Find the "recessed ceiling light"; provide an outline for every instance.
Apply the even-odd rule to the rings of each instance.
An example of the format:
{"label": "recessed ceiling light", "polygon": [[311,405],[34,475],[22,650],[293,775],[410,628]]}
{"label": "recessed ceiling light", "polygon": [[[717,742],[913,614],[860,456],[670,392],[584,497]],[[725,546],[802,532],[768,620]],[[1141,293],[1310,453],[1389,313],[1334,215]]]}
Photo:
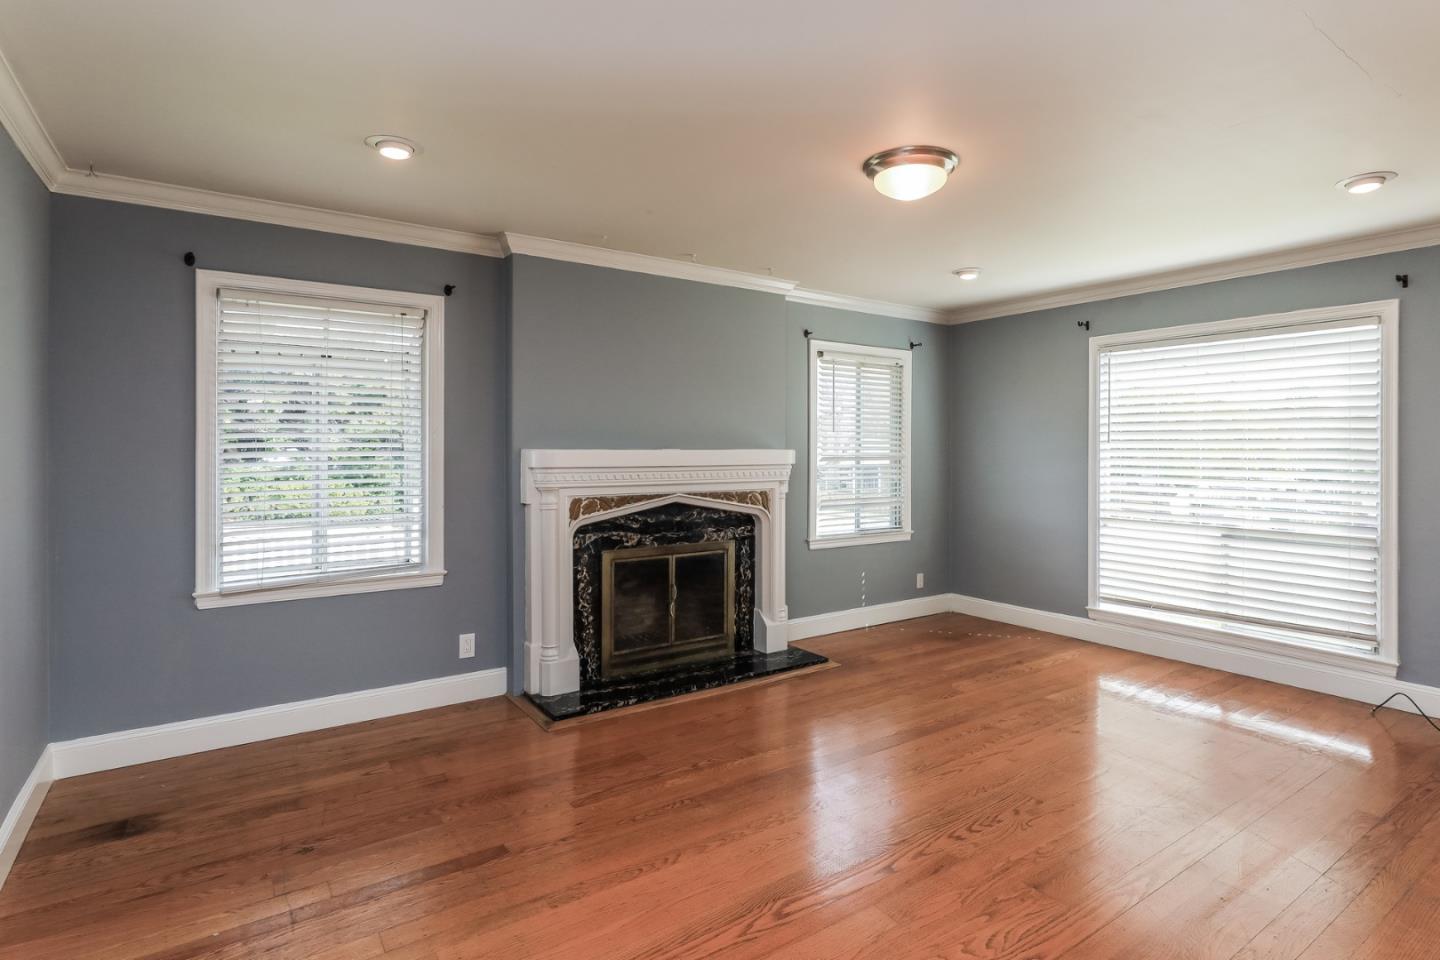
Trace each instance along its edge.
{"label": "recessed ceiling light", "polygon": [[962,280],[971,281],[978,279],[981,273],[981,269],[977,267],[961,267],[951,272]]}
{"label": "recessed ceiling light", "polygon": [[1336,183],[1337,188],[1352,194],[1361,195],[1375,192],[1399,175],[1392,171],[1379,171],[1353,176]]}
{"label": "recessed ceiling light", "polygon": [[401,137],[390,135],[377,135],[366,138],[365,143],[376,150],[384,157],[391,160],[408,160],[420,151],[418,144]]}
{"label": "recessed ceiling light", "polygon": [[959,163],[959,156],[947,149],[933,146],[904,146],[877,153],[865,160],[862,169],[880,193],[895,200],[912,201],[933,194],[944,186],[950,174]]}

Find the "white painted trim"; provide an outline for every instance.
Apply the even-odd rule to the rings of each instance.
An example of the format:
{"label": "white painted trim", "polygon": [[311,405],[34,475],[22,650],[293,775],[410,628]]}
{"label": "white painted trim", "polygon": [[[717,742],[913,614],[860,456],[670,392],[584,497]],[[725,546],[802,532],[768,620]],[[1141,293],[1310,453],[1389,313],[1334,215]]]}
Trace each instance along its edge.
{"label": "white painted trim", "polygon": [[1203,641],[1288,652],[1289,657],[1325,664],[1356,663],[1354,668],[1393,676],[1399,663],[1398,638],[1398,525],[1399,300],[1387,300],[1302,310],[1093,337],[1089,341],[1087,544],[1088,607],[1093,616],[1134,626],[1146,620],[1139,613],[1125,614],[1103,609],[1098,596],[1098,518],[1097,471],[1098,362],[1102,354],[1120,348],[1147,344],[1198,340],[1265,332],[1300,326],[1334,325],[1378,318],[1381,335],[1381,508],[1378,600],[1378,653],[1373,657],[1350,656],[1246,637],[1234,632],[1192,628],[1151,619],[1158,629]]}
{"label": "white painted trim", "polygon": [[291,585],[261,588],[223,593],[214,592],[193,594],[197,609],[210,609],[266,603],[439,586],[443,585],[447,571],[442,569],[434,572],[393,574],[379,574],[368,577],[348,577],[331,580],[305,582]]}
{"label": "white painted trim", "polygon": [[830,292],[797,287],[786,295],[787,301],[862,313],[930,323],[946,323],[946,312],[940,309],[920,307],[856,297]]}
{"label": "white painted trim", "polygon": [[1283,655],[1295,660],[1336,666],[1346,669],[1393,678],[1398,672],[1398,663],[1376,656],[1353,654],[1316,648],[1302,644],[1257,638],[1218,628],[1213,629],[1168,620],[1163,617],[1142,615],[1121,608],[1102,606],[1086,609],[1092,620],[1214,644],[1219,647],[1230,647]]}
{"label": "white painted trim", "polygon": [[507,692],[507,669],[496,668],[456,675],[112,733],[51,744],[55,780],[376,719],[502,695]]}
{"label": "white painted trim", "polygon": [[[636,472],[648,475],[657,471],[704,472],[706,476],[694,478],[708,480],[717,479],[716,471],[732,471],[718,475],[718,479],[732,480],[753,478],[747,471],[760,469],[765,477],[787,477],[795,459],[794,451],[786,449],[663,449],[529,449],[525,451],[525,462],[535,481],[570,483],[569,477],[582,476],[586,482],[629,481]],[[684,479],[666,472],[661,479]]]}
{"label": "white painted trim", "polygon": [[[765,625],[765,650],[784,649],[788,613],[785,600],[786,503],[789,477],[795,457],[793,450],[550,450],[528,449],[521,451],[522,481],[521,496],[525,522],[525,601],[524,690],[547,697],[580,689],[579,659],[573,632],[573,534],[579,525],[680,500],[754,515],[759,573],[755,606]],[[655,499],[572,520],[569,511],[571,501],[597,495],[655,495]],[[768,508],[703,499],[700,494],[719,491],[762,491],[768,494]]]}
{"label": "white painted trim", "polygon": [[[1430,715],[1440,715],[1440,687],[1410,682],[1340,663],[1319,663],[1288,656],[1282,652],[1244,648],[1119,624],[1105,622],[956,594],[946,593],[792,619],[788,622],[789,642],[951,611],[1104,645],[1374,704],[1399,691],[1411,695]],[[1397,700],[1390,705],[1413,713],[1409,704]]]}
{"label": "white painted trim", "polygon": [[27,834],[53,780],[52,747],[47,745],[42,752],[28,778],[21,787],[0,826],[0,889],[2,889]]}
{"label": "white painted trim", "polygon": [[[558,260],[560,247],[570,247],[575,256],[601,257],[600,248],[511,234],[494,235],[436,227],[315,207],[68,168],[8,64],[0,52],[0,121],[48,189],[54,192],[495,257],[507,256],[511,237],[523,247],[533,239],[550,252],[514,251]],[[606,249],[604,262],[583,258],[579,262],[721,284],[729,273],[742,282],[733,285],[779,293],[799,302],[900,318],[952,324],[999,317],[1436,245],[1440,243],[1440,221],[1216,262],[945,310],[896,304],[802,288],[792,281],[712,267],[698,267],[708,278],[684,274],[685,262]]]}
{"label": "white painted trim", "polygon": [[[445,296],[379,289],[199,269],[195,271],[196,363],[195,480],[195,603],[201,609],[441,585],[445,576],[444,545],[444,368]],[[420,569],[394,573],[374,572],[222,593],[217,586],[217,559],[215,448],[215,352],[218,290],[224,288],[401,306],[426,311],[424,357],[425,560]]]}
{"label": "white painted trim", "polygon": [[1016,315],[1214,282],[1440,245],[1440,221],[1362,235],[1194,266],[1067,288],[1060,290],[954,308],[945,313],[945,323],[956,324]]}
{"label": "white painted trim", "polygon": [[1124,346],[1165,343],[1176,341],[1193,341],[1249,333],[1258,333],[1292,327],[1325,324],[1337,324],[1379,318],[1382,324],[1393,326],[1398,323],[1398,299],[1307,309],[1158,328],[1092,337],[1089,341],[1091,351],[1096,355]]}
{"label": "white painted trim", "polygon": [[907,542],[913,538],[913,530],[894,530],[850,536],[807,539],[808,547],[813,550],[896,542]]}
{"label": "white painted trim", "polygon": [[753,274],[726,268],[576,243],[507,232],[499,236],[505,255],[517,254],[613,269],[784,295],[796,289],[796,282],[766,275]]}
{"label": "white painted trim", "polygon": [[788,623],[788,640],[792,642],[820,636],[953,611],[956,598],[955,594],[938,594],[791,619]]}
{"label": "white painted trim", "polygon": [[[952,595],[952,611],[1096,643],[1374,704],[1397,691],[1410,694],[1431,715],[1440,713],[1440,688],[1404,681],[1345,666],[1301,660],[1273,650],[1253,650],[1144,629],[960,595]],[[1409,704],[1391,703],[1409,711]]]}
{"label": "white painted trim", "polygon": [[499,240],[494,236],[302,205],[256,198],[115,175],[66,169],[59,173],[50,188],[57,193],[162,208],[329,233],[493,257],[503,257]]}
{"label": "white painted trim", "polygon": [[65,164],[54,143],[40,122],[32,104],[20,84],[9,63],[0,50],[0,123],[9,134],[21,153],[30,164],[47,189],[53,190],[60,175],[65,169]]}
{"label": "white painted trim", "polygon": [[[808,338],[808,376],[807,399],[809,474],[807,544],[811,550],[907,540],[913,535],[912,510],[912,382],[912,351]],[[902,420],[901,435],[903,458],[902,524],[900,529],[822,538],[818,534],[818,425],[817,420],[818,358],[822,351],[864,358],[892,360],[900,364],[902,371]]]}

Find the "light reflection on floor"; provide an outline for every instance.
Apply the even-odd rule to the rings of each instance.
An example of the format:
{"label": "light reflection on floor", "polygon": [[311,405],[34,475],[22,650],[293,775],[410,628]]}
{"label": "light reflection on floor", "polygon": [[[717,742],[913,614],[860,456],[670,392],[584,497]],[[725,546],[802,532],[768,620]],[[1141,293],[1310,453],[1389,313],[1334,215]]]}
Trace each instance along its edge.
{"label": "light reflection on floor", "polygon": [[838,762],[816,742],[811,751],[810,816],[805,817],[810,835],[811,861],[819,874],[824,875],[844,870],[881,852],[890,836],[899,801],[894,795],[889,755]]}
{"label": "light reflection on floor", "polygon": [[1157,707],[1179,714],[1218,722],[1300,746],[1311,747],[1323,752],[1369,763],[1373,762],[1372,751],[1364,744],[1336,735],[1321,733],[1294,724],[1229,711],[1217,703],[1199,700],[1187,695],[1172,695],[1160,690],[1112,677],[1100,677],[1098,683],[1103,692]]}

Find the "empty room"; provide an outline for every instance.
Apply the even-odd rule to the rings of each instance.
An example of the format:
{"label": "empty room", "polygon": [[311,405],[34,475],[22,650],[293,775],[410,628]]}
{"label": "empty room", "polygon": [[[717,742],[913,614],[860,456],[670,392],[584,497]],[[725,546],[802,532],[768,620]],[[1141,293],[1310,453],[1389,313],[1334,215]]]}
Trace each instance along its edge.
{"label": "empty room", "polygon": [[218,0],[0,0],[0,960],[1435,960],[1440,957],[1440,448],[1440,4],[1408,0],[817,2]]}

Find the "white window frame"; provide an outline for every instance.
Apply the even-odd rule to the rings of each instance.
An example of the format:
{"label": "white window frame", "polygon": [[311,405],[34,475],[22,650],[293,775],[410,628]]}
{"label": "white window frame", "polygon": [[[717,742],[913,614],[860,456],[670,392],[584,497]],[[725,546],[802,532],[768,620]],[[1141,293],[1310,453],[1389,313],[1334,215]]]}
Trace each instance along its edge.
{"label": "white window frame", "polygon": [[[1387,300],[1311,309],[1094,337],[1089,341],[1088,592],[1087,613],[1094,620],[1168,634],[1223,647],[1236,647],[1303,661],[1346,667],[1392,677],[1398,671],[1398,462],[1399,300]],[[1236,631],[1189,624],[1101,607],[1098,598],[1098,469],[1097,424],[1099,396],[1099,358],[1104,349],[1204,337],[1379,317],[1381,357],[1380,561],[1377,590],[1378,618],[1378,650],[1375,654],[1353,653],[1249,635]]]}
{"label": "white window frame", "polygon": [[[912,390],[912,352],[908,350],[852,344],[810,338],[808,358],[809,489],[810,499],[807,543],[810,549],[824,549],[871,544],[908,541],[912,539],[912,450],[911,446]],[[902,525],[900,529],[853,535],[820,537],[817,533],[819,499],[817,414],[818,410],[818,356],[823,351],[875,359],[899,361],[902,369],[902,438],[903,448],[902,471]]]}
{"label": "white window frame", "polygon": [[[445,576],[444,549],[444,296],[196,269],[196,488],[195,605],[201,609],[442,585]],[[425,557],[419,569],[402,572],[359,573],[314,581],[221,592],[218,587],[218,496],[216,470],[216,348],[220,288],[423,308],[427,312],[424,340]]]}

